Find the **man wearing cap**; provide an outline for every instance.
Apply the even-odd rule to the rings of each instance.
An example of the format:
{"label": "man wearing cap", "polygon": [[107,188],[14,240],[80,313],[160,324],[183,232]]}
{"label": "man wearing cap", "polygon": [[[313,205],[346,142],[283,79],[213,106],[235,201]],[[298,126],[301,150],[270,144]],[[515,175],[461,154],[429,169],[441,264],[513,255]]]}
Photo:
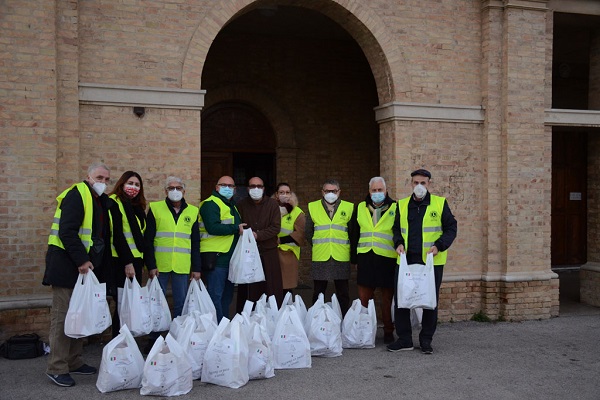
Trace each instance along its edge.
{"label": "man wearing cap", "polygon": [[[425,264],[427,253],[432,253],[434,257],[434,269],[436,292],[436,298],[439,302],[439,291],[443,274],[443,267],[446,261],[447,251],[456,237],[457,233],[457,223],[451,211],[445,198],[430,194],[428,190],[431,182],[431,173],[424,169],[419,169],[411,173],[412,195],[398,201],[398,210],[393,228],[394,236],[394,244],[398,254],[406,253],[407,264]],[[412,332],[410,317],[410,309],[395,308],[395,323],[398,340],[388,345],[387,349],[393,352],[413,349]],[[422,324],[419,339],[421,351],[425,354],[433,354],[431,343],[437,326],[438,307],[433,310],[423,309]]]}

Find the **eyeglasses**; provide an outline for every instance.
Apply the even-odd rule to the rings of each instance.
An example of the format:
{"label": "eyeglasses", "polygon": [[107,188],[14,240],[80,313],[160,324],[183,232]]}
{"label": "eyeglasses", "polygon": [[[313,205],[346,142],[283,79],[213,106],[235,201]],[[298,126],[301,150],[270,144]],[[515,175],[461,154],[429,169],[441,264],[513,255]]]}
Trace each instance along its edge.
{"label": "eyeglasses", "polygon": [[256,188],[260,189],[264,188],[264,185],[252,184],[253,185],[249,185],[247,186],[251,189],[256,189]]}
{"label": "eyeglasses", "polygon": [[331,193],[336,194],[340,191],[337,189],[329,190],[323,189],[323,192],[327,194],[327,193]]}
{"label": "eyeglasses", "polygon": [[217,185],[221,187],[235,188],[235,185],[234,184],[218,183]]}
{"label": "eyeglasses", "polygon": [[174,186],[170,186],[166,188],[166,190],[171,192],[172,191],[176,190],[180,192],[184,190],[185,189],[181,186],[180,186],[172,187]]}

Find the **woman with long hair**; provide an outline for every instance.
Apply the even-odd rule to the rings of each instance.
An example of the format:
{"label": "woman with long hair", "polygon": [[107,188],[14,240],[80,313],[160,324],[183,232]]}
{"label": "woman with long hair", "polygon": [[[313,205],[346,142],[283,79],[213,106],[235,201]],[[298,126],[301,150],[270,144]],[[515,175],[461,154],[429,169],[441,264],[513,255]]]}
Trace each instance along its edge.
{"label": "woman with long hair", "polygon": [[[111,200],[110,209],[112,239],[111,243],[113,263],[109,291],[113,296],[116,304],[118,304],[118,288],[123,288],[126,277],[133,280],[134,276],[140,284],[142,279],[144,244],[143,236],[146,226],[146,208],[147,202],[145,198],[142,177],[135,171],[126,171],[118,180],[109,196]],[[119,333],[120,323],[117,306],[113,315],[112,332],[114,337]]]}

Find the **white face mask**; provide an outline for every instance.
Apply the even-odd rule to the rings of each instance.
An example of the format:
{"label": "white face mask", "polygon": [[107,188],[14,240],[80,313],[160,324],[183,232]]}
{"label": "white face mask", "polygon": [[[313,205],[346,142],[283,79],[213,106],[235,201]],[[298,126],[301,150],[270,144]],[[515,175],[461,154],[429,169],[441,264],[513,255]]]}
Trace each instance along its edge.
{"label": "white face mask", "polygon": [[279,195],[278,198],[280,203],[284,204],[289,202],[290,198],[290,195]]}
{"label": "white face mask", "polygon": [[172,202],[176,202],[180,201],[183,197],[183,193],[177,190],[173,190],[168,192],[168,197]]}
{"label": "white face mask", "polygon": [[250,197],[254,200],[260,200],[263,196],[264,189],[258,188],[253,188],[249,190],[249,193]]}
{"label": "white face mask", "polygon": [[93,182],[95,183],[92,185],[93,190],[97,193],[98,196],[101,196],[104,192],[106,189],[106,183],[97,182]]}
{"label": "white face mask", "polygon": [[418,184],[418,185],[414,187],[413,191],[415,195],[418,199],[423,199],[425,196],[427,192],[427,188],[421,184]]}
{"label": "white face mask", "polygon": [[324,195],[324,199],[329,203],[332,204],[336,202],[338,198],[338,195],[334,193],[327,193]]}

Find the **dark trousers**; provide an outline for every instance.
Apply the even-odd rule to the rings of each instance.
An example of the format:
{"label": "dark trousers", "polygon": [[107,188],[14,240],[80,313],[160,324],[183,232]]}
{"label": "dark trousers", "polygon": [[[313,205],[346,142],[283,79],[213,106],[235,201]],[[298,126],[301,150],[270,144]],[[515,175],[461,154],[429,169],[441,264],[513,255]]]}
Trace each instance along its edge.
{"label": "dark trousers", "polygon": [[[335,293],[339,303],[342,312],[342,316],[345,316],[346,312],[348,311],[350,302],[349,291],[349,282],[346,278],[341,280],[334,280],[335,289]],[[313,297],[312,299],[314,304],[318,298],[318,295],[321,293],[325,294],[327,288],[328,282],[327,280],[314,280],[314,284]]]}
{"label": "dark trousers", "polygon": [[[412,328],[410,318],[410,309],[400,308],[396,308],[396,304],[394,304],[395,312],[395,322],[396,332],[399,339],[404,346],[413,346],[412,333]],[[426,344],[430,345],[437,326],[438,314],[438,306],[433,310],[423,309],[422,326],[419,336],[419,341],[421,345]],[[439,290],[441,285],[443,274],[443,265],[438,266],[434,266],[434,271],[436,291],[436,301],[439,302]],[[396,272],[396,280],[398,274]]]}

